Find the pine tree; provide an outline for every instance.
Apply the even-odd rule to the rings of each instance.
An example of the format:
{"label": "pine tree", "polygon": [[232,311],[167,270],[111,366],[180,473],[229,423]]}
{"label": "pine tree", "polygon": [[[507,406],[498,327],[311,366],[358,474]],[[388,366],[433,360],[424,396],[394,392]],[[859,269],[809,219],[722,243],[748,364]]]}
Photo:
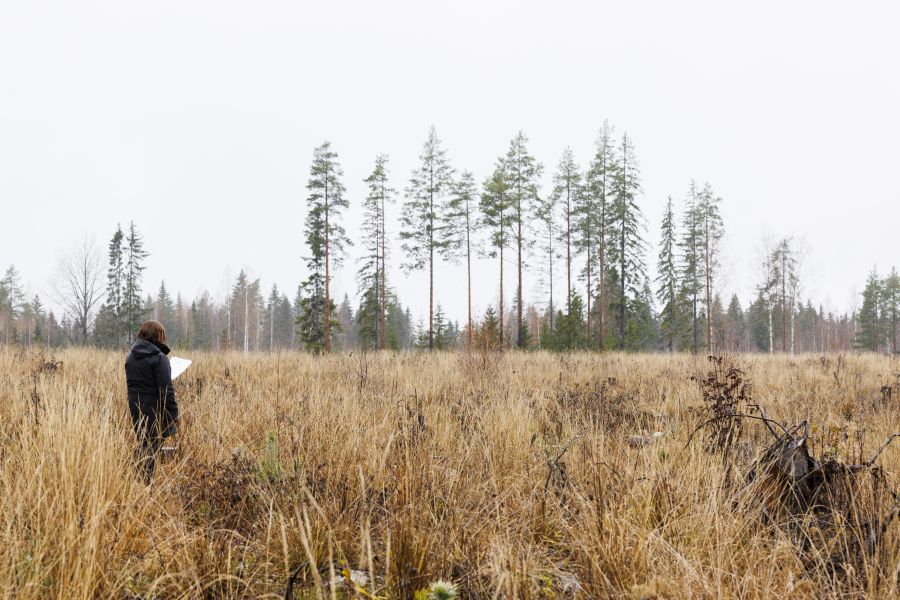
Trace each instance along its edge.
{"label": "pine tree", "polygon": [[610,240],[614,241],[609,248],[610,265],[618,287],[615,304],[618,309],[619,349],[625,349],[628,320],[632,312],[636,315],[637,311],[630,310],[631,304],[636,303],[642,298],[647,279],[644,264],[645,243],[641,233],[644,229],[643,217],[635,198],[641,190],[638,167],[632,142],[625,133],[622,139],[617,158],[617,168],[612,180],[613,199],[610,206],[608,228]]}
{"label": "pine tree", "polygon": [[493,173],[484,183],[484,191],[480,199],[481,224],[488,233],[489,242],[487,255],[492,258],[499,257],[499,300],[498,325],[498,346],[503,349],[504,343],[504,252],[509,243],[512,211],[510,198],[506,180],[503,173],[502,165],[498,164]]}
{"label": "pine tree", "polygon": [[9,344],[16,340],[17,336],[16,322],[20,315],[25,303],[25,296],[20,281],[20,276],[14,265],[9,265],[0,283],[0,329],[0,338],[4,343]]}
{"label": "pine tree", "polygon": [[552,299],[552,262],[554,255],[552,248],[553,237],[552,232],[553,223],[558,212],[562,212],[562,220],[559,232],[560,241],[564,246],[564,254],[566,263],[566,303],[572,296],[573,287],[572,280],[572,267],[573,255],[576,251],[575,244],[575,229],[577,222],[578,197],[582,192],[582,178],[571,148],[566,148],[560,160],[553,181],[553,190],[541,208],[539,218],[548,231],[547,241],[544,248],[547,252],[551,270],[550,282],[551,286],[550,326],[553,330],[554,309]]}
{"label": "pine tree", "polygon": [[129,225],[128,232],[125,239],[125,264],[122,297],[122,312],[123,328],[128,345],[132,343],[140,325],[148,314],[142,293],[142,287],[143,271],[145,270],[144,259],[150,254],[144,250],[143,240],[133,221]]}
{"label": "pine tree", "polygon": [[374,170],[364,181],[368,185],[369,191],[364,203],[364,219],[362,227],[362,238],[366,253],[358,274],[358,280],[361,295],[373,288],[376,316],[376,347],[386,349],[387,289],[386,269],[387,259],[386,228],[386,205],[393,202],[396,191],[388,185],[387,156],[380,155],[376,158]]}
{"label": "pine tree", "polygon": [[702,260],[701,266],[706,295],[707,333],[707,347],[710,352],[714,351],[714,346],[712,342],[712,313],[710,309],[713,295],[713,284],[719,265],[719,246],[724,233],[724,228],[719,209],[721,198],[715,195],[708,181],[699,194],[697,207],[700,226],[700,241]]}
{"label": "pine tree", "polygon": [[606,320],[609,290],[607,274],[610,266],[609,245],[610,239],[609,232],[610,210],[614,191],[613,187],[619,167],[616,157],[613,139],[614,130],[605,120],[596,143],[595,152],[586,177],[586,197],[583,207],[584,212],[589,212],[590,216],[585,218],[585,225],[591,231],[583,237],[584,243],[590,245],[586,248],[588,259],[586,267],[588,282],[587,315],[588,329],[591,329],[591,297],[593,293],[590,284],[591,252],[595,255],[598,297],[596,310],[597,318],[598,343],[601,350],[606,348]]}
{"label": "pine tree", "polygon": [[543,167],[527,150],[527,138],[521,130],[511,142],[507,153],[502,162],[510,204],[510,214],[512,229],[512,240],[515,244],[517,252],[517,277],[516,312],[517,346],[523,349],[526,345],[525,329],[523,325],[523,272],[530,232],[530,222],[534,217],[539,202],[538,187]]}
{"label": "pine tree", "polygon": [[420,166],[412,173],[406,192],[402,208],[400,237],[402,241],[402,248],[406,255],[405,270],[421,270],[427,268],[429,273],[429,295],[428,348],[434,349],[434,271],[436,255],[445,257],[448,248],[447,199],[453,184],[453,173],[435,130],[432,125],[420,156]]}
{"label": "pine tree", "polygon": [[670,352],[674,352],[676,339],[679,331],[679,284],[675,253],[676,239],[675,221],[672,197],[669,195],[661,226],[660,249],[658,259],[657,298],[661,306],[661,326],[663,337],[663,345]]}
{"label": "pine tree", "polygon": [[471,265],[472,253],[480,247],[472,237],[477,224],[474,212],[474,206],[478,194],[476,184],[472,173],[468,171],[463,171],[458,180],[454,183],[450,200],[448,204],[449,242],[448,247],[453,258],[464,258],[466,263],[467,277],[467,328],[466,339],[467,347],[471,347],[473,328],[472,305],[472,286]]}
{"label": "pine tree", "polygon": [[336,154],[331,148],[330,142],[326,141],[314,151],[307,188],[308,192],[307,203],[308,211],[305,226],[305,233],[309,254],[307,258],[308,279],[303,285],[304,291],[299,324],[301,338],[308,350],[330,352],[332,332],[334,303],[331,297],[331,269],[339,267],[343,259],[345,247],[351,244],[341,223],[341,212],[349,206],[342,181],[343,173]]}

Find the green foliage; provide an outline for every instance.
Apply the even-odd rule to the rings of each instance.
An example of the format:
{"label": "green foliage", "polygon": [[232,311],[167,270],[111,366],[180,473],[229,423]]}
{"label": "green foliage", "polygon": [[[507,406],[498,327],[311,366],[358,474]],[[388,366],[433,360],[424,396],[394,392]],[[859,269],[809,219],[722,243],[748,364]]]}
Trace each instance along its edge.
{"label": "green foliage", "polygon": [[124,281],[122,296],[121,314],[123,326],[128,344],[132,343],[142,322],[146,319],[149,313],[143,297],[142,289],[143,273],[145,269],[144,261],[149,254],[144,248],[144,242],[133,221],[129,225],[128,232],[125,239],[125,258]]}
{"label": "green foliage", "polygon": [[420,156],[420,165],[412,174],[407,188],[401,214],[401,245],[406,257],[403,267],[407,271],[429,269],[429,326],[428,330],[429,348],[433,347],[434,326],[433,321],[434,291],[434,270],[435,254],[448,258],[453,252],[452,224],[449,218],[448,197],[453,187],[453,172],[435,129],[432,125]]}
{"label": "green foliage", "polygon": [[675,254],[676,242],[675,218],[672,198],[669,195],[661,226],[660,246],[658,258],[657,277],[657,298],[661,306],[660,311],[663,348],[671,352],[676,349],[676,342],[681,328],[678,272],[676,264],[677,259]]}
{"label": "green foliage", "polygon": [[[341,222],[341,212],[349,206],[342,181],[343,172],[331,144],[327,141],[315,149],[308,182],[307,211],[305,226],[305,237],[309,253],[306,260],[309,276],[302,286],[302,298],[298,305],[300,313],[297,318],[298,334],[305,348],[315,352],[320,352],[329,348],[331,340],[326,341],[326,330],[330,330],[332,338],[339,328],[334,309],[334,303],[330,296],[330,275],[326,278],[326,270],[331,266],[338,267],[342,262],[345,250],[351,243]],[[329,322],[326,328],[326,314]]]}
{"label": "green foliage", "polygon": [[279,457],[278,444],[278,440],[275,432],[269,431],[266,437],[265,453],[259,468],[260,478],[264,481],[270,483],[275,483],[281,480],[283,472]]}
{"label": "green foliage", "polygon": [[882,301],[884,297],[884,285],[878,276],[877,271],[873,270],[869,275],[865,288],[862,294],[863,300],[858,316],[859,328],[856,339],[857,347],[864,350],[876,352],[882,350],[885,340],[885,333],[883,319],[883,308]]}
{"label": "green foliage", "polygon": [[613,176],[611,189],[613,196],[609,209],[608,231],[609,247],[610,281],[616,291],[610,304],[618,322],[618,347],[625,350],[629,343],[629,330],[637,325],[628,322],[632,319],[644,319],[638,312],[648,299],[644,293],[647,282],[644,260],[646,245],[643,235],[645,228],[642,213],[637,203],[637,195],[641,192],[639,170],[632,143],[626,132],[623,136],[618,150],[617,167]]}

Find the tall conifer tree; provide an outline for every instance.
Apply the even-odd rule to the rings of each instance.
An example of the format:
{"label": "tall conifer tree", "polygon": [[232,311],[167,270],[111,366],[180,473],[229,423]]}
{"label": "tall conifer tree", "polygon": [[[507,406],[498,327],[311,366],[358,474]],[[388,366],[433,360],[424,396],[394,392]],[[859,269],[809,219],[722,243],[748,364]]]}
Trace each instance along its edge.
{"label": "tall conifer tree", "polygon": [[[608,232],[613,184],[619,165],[615,155],[614,129],[605,120],[595,145],[595,153],[588,170],[586,180],[586,194],[589,199],[585,204],[585,210],[590,210],[593,214],[586,224],[592,231],[586,240],[593,245],[588,251],[596,255],[598,296],[596,311],[599,349],[604,350],[606,343],[606,321],[609,290],[607,276],[610,264],[608,245],[610,240]],[[588,302],[588,322],[590,330],[590,296]]]}
{"label": "tall conifer tree", "polygon": [[450,225],[450,240],[449,248],[454,256],[465,257],[467,276],[467,326],[466,339],[467,347],[471,347],[473,334],[472,299],[472,270],[471,261],[473,252],[478,246],[473,234],[478,222],[476,218],[475,209],[478,193],[475,181],[471,172],[463,171],[458,180],[454,183],[450,201],[448,205],[448,214]]}
{"label": "tall conifer tree", "polygon": [[575,240],[575,229],[577,222],[577,215],[578,199],[582,186],[582,178],[573,153],[570,148],[566,148],[559,162],[553,181],[553,190],[548,197],[549,201],[542,209],[541,213],[545,221],[548,217],[553,218],[558,211],[562,213],[561,225],[559,229],[560,239],[564,247],[564,254],[566,263],[566,304],[571,299],[573,290],[572,277],[572,262],[576,251]]}
{"label": "tall conifer tree", "polygon": [[306,241],[308,248],[307,267],[310,274],[305,284],[300,316],[298,322],[304,344],[309,350],[330,352],[335,307],[331,295],[332,267],[339,267],[343,259],[346,246],[351,244],[342,225],[342,211],[349,206],[342,180],[343,172],[330,143],[327,141],[315,149],[307,187],[307,205],[308,211],[305,226]]}
{"label": "tall conifer tree", "polygon": [[657,273],[657,297],[661,307],[661,327],[663,335],[663,345],[670,352],[675,351],[675,344],[679,327],[679,297],[678,288],[679,284],[675,253],[676,239],[675,220],[673,202],[670,195],[667,202],[661,226]]}
{"label": "tall conifer tree", "polygon": [[144,250],[143,240],[133,221],[129,225],[128,232],[125,239],[125,258],[124,281],[122,297],[122,311],[127,342],[132,343],[139,327],[147,315],[146,307],[142,293],[143,270],[145,270],[144,259],[150,254]]}
{"label": "tall conifer tree", "polygon": [[700,226],[700,242],[702,257],[703,284],[705,288],[707,347],[710,352],[714,351],[712,319],[713,312],[711,309],[714,292],[713,287],[719,264],[719,250],[720,242],[724,234],[724,228],[719,209],[721,200],[713,191],[711,186],[707,181],[699,194],[697,207]]}
{"label": "tall conifer tree", "polygon": [[645,243],[642,234],[645,227],[642,214],[637,202],[637,196],[641,191],[639,170],[632,143],[626,132],[618,148],[617,167],[612,182],[613,199],[610,206],[608,227],[610,240],[610,264],[613,269],[618,287],[615,304],[618,311],[618,349],[625,349],[629,318],[632,311],[637,315],[636,309],[641,300],[646,298],[647,279],[644,262]]}
{"label": "tall conifer tree", "polygon": [[453,186],[453,172],[433,125],[420,155],[420,166],[412,173],[406,192],[402,208],[400,237],[402,241],[402,248],[406,255],[404,266],[407,270],[421,270],[427,268],[429,275],[429,299],[428,348],[434,349],[434,270],[436,257],[446,256],[448,245],[448,225],[446,221],[447,200]]}
{"label": "tall conifer tree", "polygon": [[517,347],[524,348],[526,344],[526,330],[523,324],[523,277],[524,261],[527,256],[530,232],[530,222],[535,216],[539,201],[538,188],[543,166],[528,152],[527,145],[528,139],[521,130],[513,139],[503,162],[503,170],[510,203],[510,212],[512,228],[512,241],[516,244],[517,259],[516,325],[517,329]]}
{"label": "tall conifer tree", "polygon": [[509,244],[512,208],[502,163],[497,165],[492,175],[486,179],[483,186],[484,190],[480,200],[481,224],[488,234],[489,245],[487,254],[490,258],[499,257],[499,280],[498,343],[500,348],[504,348],[504,251]]}

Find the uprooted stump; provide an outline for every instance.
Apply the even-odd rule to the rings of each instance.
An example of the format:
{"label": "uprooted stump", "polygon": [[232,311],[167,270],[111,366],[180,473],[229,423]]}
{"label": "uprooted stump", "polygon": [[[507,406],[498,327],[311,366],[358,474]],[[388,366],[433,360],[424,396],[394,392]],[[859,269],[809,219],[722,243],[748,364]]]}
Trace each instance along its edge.
{"label": "uprooted stump", "polygon": [[761,520],[770,527],[785,528],[810,568],[823,567],[831,573],[862,573],[864,566],[882,550],[881,542],[900,512],[900,495],[888,482],[888,474],[877,463],[879,456],[900,433],[890,435],[869,460],[855,464],[843,462],[832,456],[823,459],[814,457],[809,449],[810,423],[806,420],[790,428],[769,417],[761,406],[751,403],[750,390],[743,380],[743,373],[726,360],[718,357],[709,357],[714,368],[700,384],[704,400],[704,421],[693,431],[687,443],[699,430],[707,431],[707,451],[722,455],[730,472],[733,457],[731,451],[740,436],[744,421],[762,424],[772,440],[750,465],[734,497],[734,507],[759,512]]}
{"label": "uprooted stump", "polygon": [[810,431],[809,423],[805,421],[795,427],[778,433],[773,426],[769,431],[775,439],[746,474],[747,487],[742,491],[751,493],[761,508],[761,518],[767,524],[787,526],[796,545],[803,551],[826,556],[828,569],[845,572],[852,565],[856,571],[879,550],[881,541],[900,510],[900,496],[889,486],[885,471],[876,464],[878,456],[898,434],[890,436],[871,459],[860,464],[848,464],[833,458],[819,460],[810,454],[807,443]]}

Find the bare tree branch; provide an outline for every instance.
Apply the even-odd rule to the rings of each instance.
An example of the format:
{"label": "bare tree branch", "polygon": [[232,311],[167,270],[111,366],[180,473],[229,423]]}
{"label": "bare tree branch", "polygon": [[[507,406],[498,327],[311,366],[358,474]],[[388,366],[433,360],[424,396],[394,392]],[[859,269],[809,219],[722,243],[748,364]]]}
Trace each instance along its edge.
{"label": "bare tree branch", "polygon": [[102,285],[103,269],[102,256],[93,240],[86,238],[74,244],[59,257],[54,283],[56,298],[63,309],[65,314],[75,325],[77,337],[75,341],[86,344],[95,315],[95,309],[102,299],[104,294]]}

